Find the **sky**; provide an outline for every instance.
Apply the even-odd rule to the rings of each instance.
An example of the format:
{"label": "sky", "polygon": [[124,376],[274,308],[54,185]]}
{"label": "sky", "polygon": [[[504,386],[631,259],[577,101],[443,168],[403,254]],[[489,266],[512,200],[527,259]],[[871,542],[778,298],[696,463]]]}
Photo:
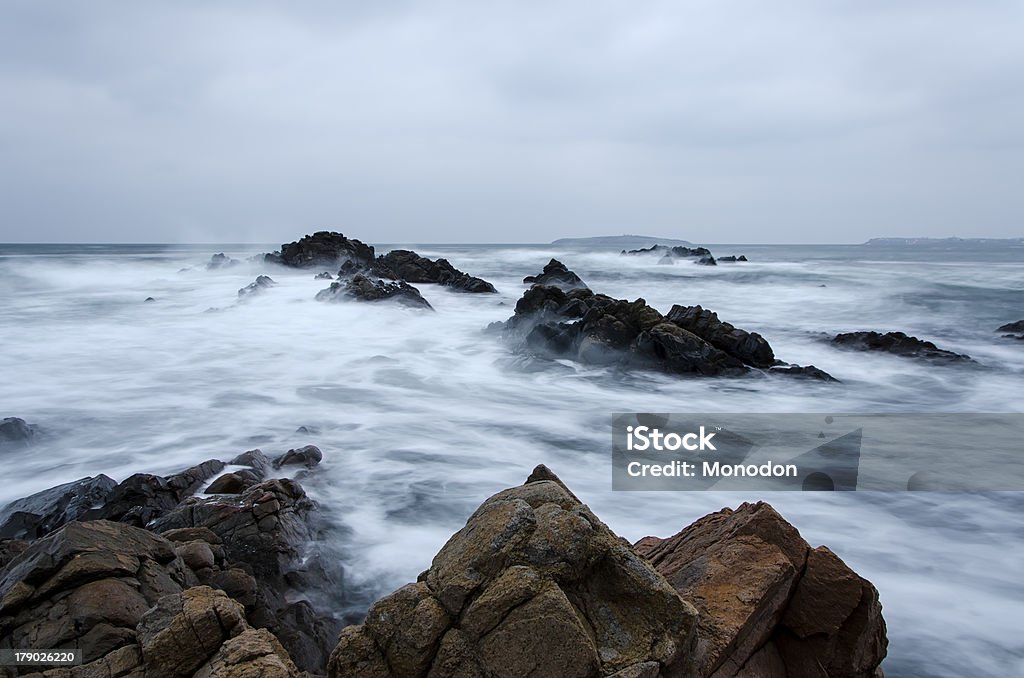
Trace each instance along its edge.
{"label": "sky", "polygon": [[780,0],[564,1],[302,2],[67,2],[0,0],[0,242],[285,242],[315,230],[332,229],[371,242],[545,242],[562,237],[637,233],[716,243],[850,243],[883,236],[1024,237],[1024,4],[1018,0]]}

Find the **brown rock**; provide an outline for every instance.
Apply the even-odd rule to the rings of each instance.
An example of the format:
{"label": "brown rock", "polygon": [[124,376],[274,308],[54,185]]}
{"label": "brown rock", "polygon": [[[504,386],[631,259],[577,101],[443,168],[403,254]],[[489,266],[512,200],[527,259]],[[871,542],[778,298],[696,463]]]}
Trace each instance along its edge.
{"label": "brown rock", "polygon": [[537,468],[525,485],[500,492],[486,501],[440,551],[419,581],[375,603],[363,625],[346,629],[330,660],[329,677],[366,675],[459,677],[508,676],[600,676],[628,670],[639,676],[649,675],[651,668],[666,675],[689,675],[695,637],[696,613],[643,558],[605,526],[546,469]]}
{"label": "brown rock", "polygon": [[691,601],[700,611],[697,656],[702,677],[760,676],[766,678],[821,675],[824,667],[833,678],[873,677],[886,651],[885,628],[875,587],[848,568],[838,557],[824,547],[812,550],[797,531],[766,503],[746,504],[707,516],[665,541],[648,536],[635,545],[684,598]]}
{"label": "brown rock", "polygon": [[194,674],[194,678],[296,678],[300,673],[278,640],[266,629],[247,629],[236,636],[225,641],[215,655]]}

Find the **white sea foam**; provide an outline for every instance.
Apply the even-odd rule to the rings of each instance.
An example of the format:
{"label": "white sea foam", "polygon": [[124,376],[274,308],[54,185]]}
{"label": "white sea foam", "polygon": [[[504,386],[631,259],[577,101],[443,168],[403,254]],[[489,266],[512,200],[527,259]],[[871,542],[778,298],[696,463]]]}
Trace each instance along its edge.
{"label": "white sea foam", "polygon": [[[658,266],[655,258],[543,248],[499,247],[416,248],[496,283],[499,295],[465,295],[431,285],[418,285],[436,313],[387,305],[315,302],[312,297],[328,283],[312,279],[314,271],[268,270],[278,285],[240,304],[236,293],[265,269],[250,263],[208,272],[203,265],[210,252],[24,254],[0,259],[0,416],[19,416],[41,425],[48,435],[28,452],[4,452],[0,503],[84,475],[105,473],[119,480],[136,471],[167,473],[211,457],[226,459],[256,446],[271,454],[313,442],[325,451],[324,463],[307,487],[351,531],[343,545],[350,583],[382,593],[413,579],[482,499],[523,479],[538,462],[548,464],[615,530],[628,538],[672,534],[702,514],[746,500],[769,499],[814,544],[827,544],[880,589],[891,641],[887,675],[1010,675],[1020,667],[1024,646],[1015,632],[1024,613],[1019,567],[1024,560],[1024,502],[1016,495],[850,495],[779,493],[758,497],[728,493],[612,493],[609,457],[609,413],[617,411],[852,412],[1020,412],[1024,345],[996,335],[994,327],[1020,318],[1024,263],[1011,261],[856,260],[855,252],[834,249],[714,248],[716,254],[748,254],[750,264]],[[664,312],[674,303],[704,305],[735,325],[765,334],[782,360],[816,365],[844,381],[840,386],[777,378],[700,380],[569,365],[565,371],[526,373],[504,366],[508,350],[481,329],[512,314],[525,275],[537,272],[551,255],[560,258],[600,292],[631,299],[642,297]],[[900,329],[977,358],[985,367],[934,367],[895,357],[837,351],[820,340],[820,332]]]}

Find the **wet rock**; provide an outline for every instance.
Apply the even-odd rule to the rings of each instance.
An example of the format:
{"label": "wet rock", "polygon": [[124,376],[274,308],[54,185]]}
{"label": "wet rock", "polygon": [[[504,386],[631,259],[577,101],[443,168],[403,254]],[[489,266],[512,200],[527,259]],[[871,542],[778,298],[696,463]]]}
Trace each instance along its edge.
{"label": "wet rock", "polygon": [[104,475],[85,478],[48,489],[10,503],[0,511],[0,539],[18,538],[32,540],[43,536],[71,521],[81,518],[94,506],[105,502],[116,485],[115,481]]}
{"label": "wet rock", "polygon": [[838,334],[831,341],[832,346],[852,350],[885,352],[904,357],[921,359],[939,363],[975,363],[969,356],[938,348],[934,343],[909,336],[902,332],[890,332],[883,334],[872,331],[855,332]]}
{"label": "wet rock", "polygon": [[254,282],[238,290],[238,295],[240,299],[246,299],[251,298],[276,285],[275,281],[267,275],[259,275]]}
{"label": "wet rock", "polygon": [[317,301],[336,301],[348,299],[369,302],[375,302],[390,300],[410,307],[432,309],[431,305],[425,300],[416,288],[403,281],[386,282],[369,278],[362,274],[358,274],[344,282],[333,282],[329,288],[320,291],[316,296]]}
{"label": "wet rock", "polygon": [[671,256],[666,254],[666,255],[659,259],[658,262],[659,265],[674,265],[676,260]]}
{"label": "wet rock", "polygon": [[698,675],[725,678],[736,676],[832,676],[838,678],[867,678],[880,675],[879,666],[886,653],[887,641],[877,591],[824,546],[813,550],[787,522],[766,503],[746,504],[706,516],[669,539],[646,537],[635,546],[684,598],[692,602],[699,611],[697,653]]}
{"label": "wet rock", "polygon": [[772,374],[778,374],[791,377],[815,380],[825,382],[839,383],[839,380],[833,377],[825,371],[818,368],[813,365],[804,366],[783,364],[771,367],[769,371]]}
{"label": "wet rock", "polygon": [[81,647],[86,662],[92,662],[118,649],[136,643],[136,628],[144,613],[163,596],[180,592],[184,588],[198,583],[195,575],[175,552],[171,542],[147,531],[124,524],[104,521],[70,523],[29,545],[0,571],[0,647]]}
{"label": "wet rock", "polygon": [[1020,340],[1024,340],[1024,320],[1010,323],[1001,326],[995,331],[1005,333],[1003,338],[1010,338]]}
{"label": "wet rock", "polygon": [[[243,564],[255,580],[256,588],[249,618],[252,626],[268,629],[280,639],[297,665],[303,670],[319,672],[326,663],[338,625],[332,618],[318,613],[304,601],[295,602],[294,598],[313,594],[334,599],[341,595],[341,574],[336,559],[317,557],[307,546],[322,539],[314,505],[297,482],[286,479],[275,479],[262,482],[238,495],[219,495],[206,498],[190,497],[151,525],[156,532],[173,534],[184,528],[206,528],[220,540],[226,562],[230,564]],[[297,576],[311,569],[311,559],[322,566],[324,574],[316,578]],[[235,575],[230,576],[230,583],[244,590],[246,582]],[[223,583],[229,576],[213,573],[208,583]],[[307,589],[297,591],[291,584],[300,580]],[[322,590],[311,590],[318,585]]]}
{"label": "wet rock", "polygon": [[218,477],[206,489],[206,494],[239,494],[260,481],[255,476],[255,474],[249,475],[231,472]]}
{"label": "wet rock", "polygon": [[320,272],[314,276],[314,280],[333,280],[333,275],[328,272]]}
{"label": "wet rock", "polygon": [[0,539],[0,572],[18,555],[28,548],[28,542],[20,539]]}
{"label": "wet rock", "polygon": [[308,445],[297,449],[291,449],[273,461],[274,468],[280,468],[287,465],[303,465],[308,468],[318,465],[322,461],[323,455],[320,449],[313,445]]}
{"label": "wet rock", "polygon": [[657,244],[650,247],[632,250],[627,251],[623,250],[622,254],[631,255],[643,255],[656,254],[676,258],[694,258],[706,256],[710,256],[711,252],[707,248],[701,247],[692,248],[684,246],[668,246]]}
{"label": "wet rock", "polygon": [[459,291],[474,293],[496,293],[497,291],[491,283],[458,270],[445,259],[431,260],[408,250],[394,250],[378,257],[373,267],[373,272],[382,278],[405,281],[411,283],[434,283],[444,285]]}
{"label": "wet rock", "polygon": [[731,255],[729,256],[718,257],[717,260],[720,263],[728,263],[747,262],[748,260],[744,255],[736,256]]}
{"label": "wet rock", "polygon": [[544,267],[540,274],[533,276],[528,276],[523,279],[524,283],[536,285],[555,287],[565,291],[577,289],[589,289],[579,276],[568,268],[561,262],[552,258]]}
{"label": "wet rock", "polygon": [[538,678],[570,676],[635,675],[690,675],[696,628],[696,613],[627,543],[617,537],[583,505],[546,469],[537,469],[528,483],[490,497],[445,545],[419,580],[374,603],[362,625],[345,628],[328,664],[328,676],[534,676]]}
{"label": "wet rock", "polygon": [[207,270],[212,270],[237,266],[241,262],[228,256],[223,253],[219,253],[212,255],[210,260],[206,265]]}
{"label": "wet rock", "polygon": [[90,520],[103,519],[124,522],[142,527],[176,507],[181,500],[195,492],[205,482],[224,467],[223,461],[209,460],[166,478],[146,473],[134,474],[116,486],[108,495],[102,506],[90,510],[82,515],[82,519]]}
{"label": "wet rock", "polygon": [[228,463],[231,465],[251,467],[258,475],[261,480],[266,477],[271,467],[271,463],[261,450],[254,449],[237,456]]}
{"label": "wet rock", "polygon": [[346,263],[357,269],[368,269],[374,262],[374,248],[358,240],[346,238],[342,233],[322,231],[305,236],[298,241],[283,245],[278,253],[264,256],[266,261],[296,268],[335,267]]}
{"label": "wet rock", "polygon": [[0,450],[4,447],[13,447],[26,446],[34,441],[37,437],[39,432],[37,427],[26,422],[22,419],[17,417],[8,417],[0,420]]}
{"label": "wet rock", "polygon": [[147,297],[144,301],[144,303],[151,303],[156,302],[156,299],[155,298],[150,296],[151,297]]}
{"label": "wet rock", "polygon": [[698,305],[687,307],[674,305],[665,318],[672,323],[700,337],[715,347],[751,366],[761,368],[768,368],[775,364],[775,357],[771,346],[760,334],[745,331],[719,319],[717,314]]}
{"label": "wet rock", "polygon": [[700,257],[696,263],[701,265],[712,266],[718,265],[715,258],[709,254],[710,255]]}

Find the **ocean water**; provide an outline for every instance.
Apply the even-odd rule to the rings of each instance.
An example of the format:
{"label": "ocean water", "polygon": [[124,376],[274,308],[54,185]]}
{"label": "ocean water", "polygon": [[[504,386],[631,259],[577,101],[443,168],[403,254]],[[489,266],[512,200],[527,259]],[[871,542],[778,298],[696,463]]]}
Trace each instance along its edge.
{"label": "ocean water", "polygon": [[[671,535],[705,513],[757,499],[769,500],[813,545],[826,544],[879,589],[890,636],[887,676],[1024,676],[1024,497],[1019,493],[957,494],[611,492],[609,414],[616,411],[823,412],[1024,412],[1024,342],[1002,339],[993,329],[1024,317],[1024,253],[1018,250],[921,251],[899,247],[709,246],[716,255],[747,254],[749,264],[660,266],[651,258],[539,246],[414,246],[423,256],[440,257],[497,285],[498,295],[465,295],[432,285],[418,285],[436,313],[383,304],[317,303],[312,297],[327,284],[307,272],[248,264],[208,271],[204,264],[215,250],[242,259],[269,246],[52,246],[0,245],[0,416],[19,416],[44,428],[46,436],[31,450],[3,452],[0,503],[82,476],[105,473],[119,480],[135,472],[169,473],[211,457],[225,459],[257,446],[271,455],[313,442],[326,453],[321,469],[304,484],[343,530],[336,539],[356,607],[413,579],[483,498],[522,480],[537,463],[547,464],[614,530],[628,539]],[[536,273],[554,255],[601,293],[633,299],[641,296],[664,313],[675,303],[704,305],[739,327],[762,333],[784,361],[817,365],[843,382],[826,384],[781,378],[693,379],[567,364],[564,369],[529,373],[508,366],[509,350],[483,328],[510,315],[524,288],[522,276]],[[822,334],[865,329],[905,331],[974,357],[981,366],[930,366],[897,357],[837,351],[821,340]],[[260,273],[270,274],[278,285],[243,303],[236,293]]]}

